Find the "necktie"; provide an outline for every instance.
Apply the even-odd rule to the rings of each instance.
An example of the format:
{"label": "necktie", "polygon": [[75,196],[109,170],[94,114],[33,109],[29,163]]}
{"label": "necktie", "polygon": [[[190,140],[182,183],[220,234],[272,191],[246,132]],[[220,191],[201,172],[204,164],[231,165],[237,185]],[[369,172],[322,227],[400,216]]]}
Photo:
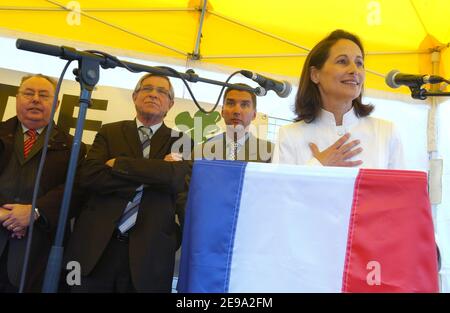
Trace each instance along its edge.
{"label": "necktie", "polygon": [[[140,203],[142,198],[144,185],[140,185],[136,190],[136,193],[132,200],[128,203],[122,214],[121,218],[119,222],[118,227],[121,233],[124,233],[134,226],[136,221]],[[140,126],[138,130],[141,134],[141,140],[143,152],[143,157],[148,159],[150,150],[150,139],[152,135],[152,131],[149,127]]]}
{"label": "necktie", "polygon": [[233,141],[228,144],[229,146],[228,160],[237,160],[238,152],[240,146],[238,142],[234,141]]}
{"label": "necktie", "polygon": [[143,157],[145,158],[149,158],[150,148],[150,139],[152,135],[152,131],[151,128],[150,128],[142,126],[138,128],[140,129],[139,130],[142,136],[141,135],[141,140],[143,152]]}
{"label": "necktie", "polygon": [[28,155],[37,139],[37,134],[36,130],[32,129],[30,129],[26,131],[26,133],[28,136],[28,137],[24,142],[24,158],[27,158]]}

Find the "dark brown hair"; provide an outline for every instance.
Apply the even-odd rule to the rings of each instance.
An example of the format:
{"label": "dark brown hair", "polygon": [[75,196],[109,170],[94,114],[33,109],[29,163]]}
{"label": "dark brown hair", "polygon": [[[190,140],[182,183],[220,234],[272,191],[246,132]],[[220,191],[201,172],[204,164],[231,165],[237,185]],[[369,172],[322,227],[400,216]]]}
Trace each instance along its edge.
{"label": "dark brown hair", "polygon": [[[246,90],[242,90],[235,88],[231,87],[227,87],[224,93],[223,99],[223,103],[225,103],[227,95],[230,91],[235,90],[239,91],[248,92],[251,96],[253,104],[253,107],[256,111],[257,102],[255,93]],[[249,85],[242,83],[237,83],[234,85],[251,88]]]}
{"label": "dark brown hair", "polygon": [[[328,58],[331,47],[335,45],[338,40],[345,39],[354,42],[360,49],[364,59],[364,48],[359,38],[355,35],[343,30],[336,30],[318,43],[309,53],[305,61],[300,79],[298,91],[296,97],[295,105],[296,121],[304,120],[306,123],[310,123],[315,120],[323,106],[321,96],[318,87],[311,79],[311,67],[321,69]],[[357,116],[361,117],[368,116],[374,109],[372,105],[366,105],[362,103],[362,99],[363,87],[360,95],[351,102]]]}

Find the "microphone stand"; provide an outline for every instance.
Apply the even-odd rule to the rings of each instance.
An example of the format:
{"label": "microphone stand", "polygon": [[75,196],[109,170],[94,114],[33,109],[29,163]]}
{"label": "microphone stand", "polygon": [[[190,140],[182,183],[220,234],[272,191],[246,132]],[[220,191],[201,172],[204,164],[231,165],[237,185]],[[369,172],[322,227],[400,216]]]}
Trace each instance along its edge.
{"label": "microphone stand", "polygon": [[80,84],[79,111],[69,163],[63,197],[54,244],[51,249],[47,265],[42,291],[44,293],[53,293],[57,292],[58,288],[64,249],[62,245],[64,238],[66,223],[69,211],[74,180],[78,162],[82,136],[86,113],[91,101],[92,92],[99,79],[99,68],[100,62],[87,56],[81,56],[78,69],[75,69],[74,72],[76,79]]}
{"label": "microphone stand", "polygon": [[[88,60],[95,63],[105,69],[120,67],[125,68],[133,72],[146,72],[164,76],[173,77],[186,80],[193,83],[200,82],[233,88],[245,91],[249,91],[258,94],[264,92],[261,87],[253,88],[209,79],[200,77],[191,69],[189,69],[184,73],[179,72],[162,67],[153,67],[131,62],[123,61],[115,57],[95,54],[95,52],[83,51],[79,51],[74,48],[65,46],[57,46],[29,40],[19,39],[16,42],[16,47],[19,49],[58,57],[65,60],[77,60],[81,63],[81,60]],[[92,75],[96,75],[94,70],[93,72],[91,68]],[[90,75],[90,72],[85,73]]]}
{"label": "microphone stand", "polygon": [[421,100],[425,100],[427,97],[432,96],[450,96],[450,92],[430,92],[425,89],[420,87],[421,86],[410,86],[411,94],[412,98]]}
{"label": "microphone stand", "polygon": [[181,78],[191,82],[202,82],[221,86],[232,87],[237,89],[256,93],[261,92],[259,88],[254,89],[249,87],[231,84],[199,77],[193,70],[189,70],[185,73],[176,72],[163,68],[154,67],[123,61],[111,56],[105,56],[85,51],[79,51],[73,48],[64,46],[56,46],[22,39],[18,39],[15,46],[19,49],[59,57],[66,60],[78,61],[78,69],[73,70],[76,77],[76,79],[80,84],[81,92],[80,90],[79,111],[67,174],[63,197],[55,240],[50,253],[47,265],[42,292],[47,293],[57,293],[59,282],[64,249],[62,245],[64,237],[67,218],[69,212],[70,202],[79,154],[83,129],[87,111],[90,104],[92,91],[99,80],[99,67],[106,69],[118,67],[123,67],[133,72],[145,72],[172,77]]}

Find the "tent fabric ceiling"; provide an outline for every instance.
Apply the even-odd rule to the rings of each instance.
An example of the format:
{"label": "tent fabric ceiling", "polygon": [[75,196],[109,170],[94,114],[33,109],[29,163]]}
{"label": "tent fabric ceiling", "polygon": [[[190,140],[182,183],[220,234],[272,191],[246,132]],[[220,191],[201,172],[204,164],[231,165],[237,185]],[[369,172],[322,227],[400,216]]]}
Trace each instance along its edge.
{"label": "tent fabric ceiling", "polygon": [[362,38],[367,52],[366,67],[368,71],[366,87],[381,90],[389,90],[382,76],[393,69],[413,73],[431,73],[430,51],[441,50],[440,75],[450,74],[450,53],[448,47],[450,40],[450,29],[447,19],[450,15],[448,0],[383,0],[373,1],[359,0],[337,1],[330,0],[312,1],[295,0],[289,1],[255,0],[207,0],[199,45],[196,52],[196,44],[203,4],[203,0],[126,0],[117,2],[101,0],[84,0],[65,2],[61,0],[2,0],[0,7],[0,33],[29,39],[34,35],[42,35],[60,43],[77,42],[124,51],[129,55],[145,55],[149,58],[160,57],[182,60],[196,59],[197,64],[245,69],[287,77],[299,77],[306,53],[319,40],[335,29],[340,28],[356,33]]}

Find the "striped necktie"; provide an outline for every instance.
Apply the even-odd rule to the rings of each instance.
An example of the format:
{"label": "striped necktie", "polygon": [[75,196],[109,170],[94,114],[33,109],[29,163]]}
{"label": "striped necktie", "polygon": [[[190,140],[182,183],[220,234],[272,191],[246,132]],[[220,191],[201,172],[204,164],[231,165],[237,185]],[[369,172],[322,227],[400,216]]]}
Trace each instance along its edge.
{"label": "striped necktie", "polygon": [[[118,229],[122,234],[128,231],[132,227],[134,226],[136,221],[140,203],[142,198],[144,185],[140,185],[136,190],[136,193],[134,197],[127,205],[125,209],[122,214],[121,218],[118,224]],[[140,126],[138,129],[140,133],[141,143],[142,143],[143,155],[144,158],[149,158],[150,148],[150,139],[152,135],[152,130],[148,127]]]}
{"label": "striped necktie", "polygon": [[27,158],[28,155],[37,139],[37,131],[34,129],[30,129],[26,131],[26,133],[28,136],[28,137],[24,142],[24,158]]}

